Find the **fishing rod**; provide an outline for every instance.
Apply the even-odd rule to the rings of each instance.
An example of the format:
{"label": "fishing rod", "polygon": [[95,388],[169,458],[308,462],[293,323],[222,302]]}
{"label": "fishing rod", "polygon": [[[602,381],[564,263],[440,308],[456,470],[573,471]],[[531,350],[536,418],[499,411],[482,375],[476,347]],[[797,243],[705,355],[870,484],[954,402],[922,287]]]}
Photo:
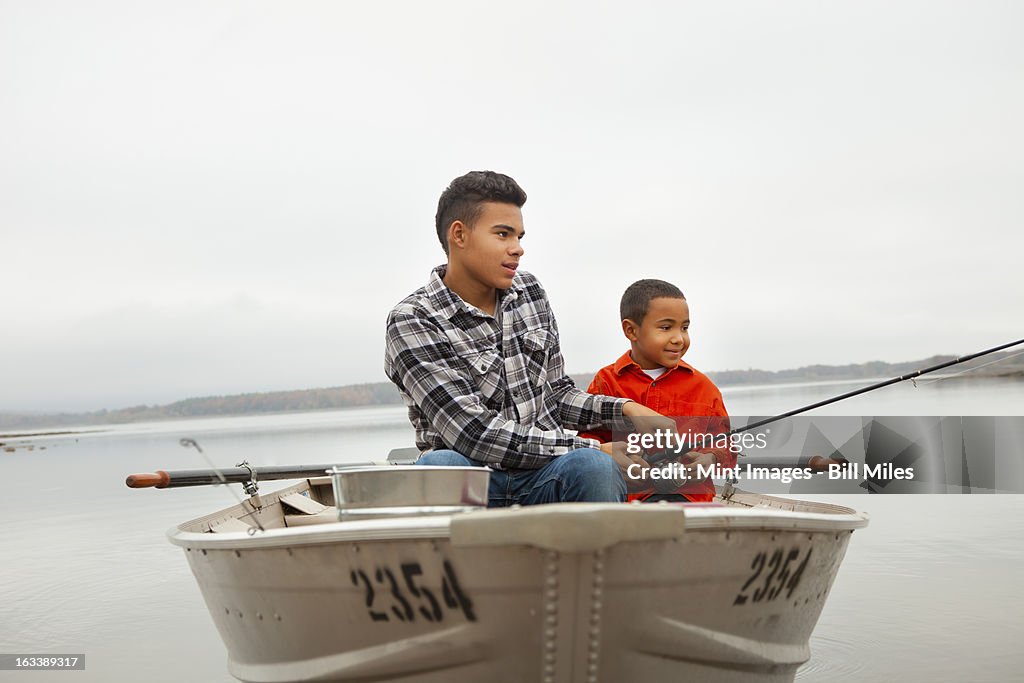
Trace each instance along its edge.
{"label": "fishing rod", "polygon": [[[913,380],[917,377],[1013,347],[1024,343],[1024,338],[981,351],[918,370],[851,391],[843,394],[757,421],[747,425],[730,430],[727,435],[745,432],[774,422],[875,390],[908,380]],[[668,449],[652,455],[647,459],[652,465],[660,463],[680,454]]]}
{"label": "fishing rod", "polygon": [[1019,345],[1024,343],[1024,338],[985,350],[912,372],[906,375],[902,375],[821,401],[731,430],[730,434],[748,431],[773,422],[865,393],[904,381],[911,380],[923,375]]}

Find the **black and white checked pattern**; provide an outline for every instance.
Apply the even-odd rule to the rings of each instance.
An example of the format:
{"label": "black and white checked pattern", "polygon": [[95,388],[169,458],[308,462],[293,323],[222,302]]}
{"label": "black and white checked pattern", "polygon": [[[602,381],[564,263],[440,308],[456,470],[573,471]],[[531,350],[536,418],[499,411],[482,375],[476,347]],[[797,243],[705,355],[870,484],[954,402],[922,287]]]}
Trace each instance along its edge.
{"label": "black and white checked pattern", "polygon": [[400,390],[416,433],[416,445],[422,451],[450,448],[474,460],[501,468],[535,469],[576,448],[599,446],[597,441],[576,436],[565,429],[581,430],[622,425],[622,406],[628,400],[588,394],[576,388],[564,370],[556,324],[543,288],[531,274],[518,270],[511,288],[499,293],[500,314],[496,318],[466,303],[443,284],[444,265],[434,269],[427,284],[399,303],[388,316],[386,335],[385,372]]}

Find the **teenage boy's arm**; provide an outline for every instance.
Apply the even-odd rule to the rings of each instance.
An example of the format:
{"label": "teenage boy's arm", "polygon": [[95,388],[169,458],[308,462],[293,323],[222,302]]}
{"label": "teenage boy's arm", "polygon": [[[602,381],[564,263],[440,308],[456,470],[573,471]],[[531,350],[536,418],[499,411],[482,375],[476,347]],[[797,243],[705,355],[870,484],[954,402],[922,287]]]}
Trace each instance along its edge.
{"label": "teenage boy's arm", "polygon": [[629,400],[597,394],[591,394],[577,388],[571,378],[566,375],[563,358],[560,351],[560,343],[557,324],[553,312],[548,308],[548,318],[552,339],[548,356],[547,379],[559,406],[559,419],[561,424],[567,427],[583,431],[590,431],[602,428],[609,430],[627,431],[632,427],[622,419],[624,415],[637,414],[636,407],[653,414],[657,414]]}
{"label": "teenage boy's arm", "polygon": [[[592,438],[604,443],[610,442],[613,438],[612,430],[603,427],[602,428],[588,429],[580,432],[580,436],[587,438]],[[612,392],[608,390],[604,382],[601,377],[603,370],[597,373],[586,390],[588,394],[605,395],[612,395]]]}
{"label": "teenage boy's arm", "polygon": [[[607,430],[617,430],[621,435],[631,431],[649,432],[659,429],[675,432],[675,422],[651,409],[629,399],[622,399],[596,393],[589,393],[576,388],[572,380],[565,373],[557,326],[553,313],[549,310],[549,321],[553,339],[548,359],[547,378],[558,401],[560,423],[574,429],[591,432],[602,428],[611,436]],[[624,421],[621,417],[627,417],[630,421]]]}
{"label": "teenage boy's arm", "polygon": [[[511,468],[538,468],[548,463],[552,458],[578,448],[597,448],[596,441],[575,436],[562,431],[527,427],[507,419],[485,405],[469,373],[464,360],[458,357],[443,331],[411,309],[397,309],[389,316],[386,337],[386,370],[389,378],[409,396],[449,447],[475,460]],[[611,417],[622,409],[611,404],[607,409]],[[607,399],[622,404],[623,400]]]}

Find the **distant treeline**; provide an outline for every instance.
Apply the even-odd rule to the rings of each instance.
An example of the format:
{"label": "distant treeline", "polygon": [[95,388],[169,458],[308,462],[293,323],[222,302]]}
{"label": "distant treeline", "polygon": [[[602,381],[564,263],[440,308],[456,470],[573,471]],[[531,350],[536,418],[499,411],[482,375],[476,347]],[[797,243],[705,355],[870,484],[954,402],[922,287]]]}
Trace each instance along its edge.
{"label": "distant treeline", "polygon": [[18,427],[108,424],[182,418],[321,410],[349,407],[396,404],[401,403],[400,394],[390,381],[337,387],[192,398],[165,405],[141,405],[113,410],[102,410],[82,413],[36,414],[0,414],[0,429]]}
{"label": "distant treeline", "polygon": [[[389,381],[336,387],[196,398],[192,398],[161,406],[142,405],[119,409],[79,413],[42,414],[0,413],[0,429],[19,429],[46,426],[110,424],[181,418],[322,410],[351,407],[401,404],[398,390]],[[872,362],[837,366],[815,365],[774,372],[754,369],[721,371],[707,373],[721,387],[756,384],[775,384],[881,378],[905,374],[921,368],[952,360],[955,356],[934,356],[923,360],[899,363]],[[1008,376],[1024,378],[1024,355],[1014,359],[971,372],[970,376]],[[960,372],[967,368],[990,364],[1012,354],[1003,352],[953,367],[944,372]],[[571,375],[577,386],[587,388],[594,373]]]}
{"label": "distant treeline", "polygon": [[[922,368],[936,365],[954,359],[956,356],[944,356],[940,355],[917,361],[897,363],[887,363],[879,361],[835,366],[831,365],[813,365],[776,372],[752,369],[744,370],[730,370],[708,373],[709,377],[719,386],[759,384],[789,383],[877,378],[902,375]],[[949,372],[960,372],[971,363],[966,363],[949,370]],[[992,361],[994,355],[978,362]]]}

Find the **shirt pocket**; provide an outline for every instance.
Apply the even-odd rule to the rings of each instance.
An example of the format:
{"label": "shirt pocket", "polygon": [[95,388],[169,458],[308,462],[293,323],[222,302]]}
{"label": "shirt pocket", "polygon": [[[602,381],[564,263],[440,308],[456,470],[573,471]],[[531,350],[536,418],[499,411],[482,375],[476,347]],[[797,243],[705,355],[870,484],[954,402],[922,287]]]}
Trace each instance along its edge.
{"label": "shirt pocket", "polygon": [[534,328],[528,330],[524,335],[524,346],[526,350],[534,352],[546,352],[550,344],[550,332],[542,328]]}
{"label": "shirt pocket", "polygon": [[504,398],[504,391],[502,387],[502,354],[496,349],[483,347],[479,344],[465,339],[451,339],[456,356],[467,366],[469,371],[467,379],[471,381],[483,397],[485,402],[489,407],[500,406]]}
{"label": "shirt pocket", "polygon": [[553,340],[550,332],[542,328],[531,328],[524,333],[522,344],[526,375],[535,386],[542,386],[547,380],[547,360]]}
{"label": "shirt pocket", "polygon": [[675,399],[668,401],[669,415],[675,417],[684,417],[697,418],[697,422],[703,422],[707,420],[702,417],[710,415],[713,411],[714,407],[712,403],[688,401]]}

